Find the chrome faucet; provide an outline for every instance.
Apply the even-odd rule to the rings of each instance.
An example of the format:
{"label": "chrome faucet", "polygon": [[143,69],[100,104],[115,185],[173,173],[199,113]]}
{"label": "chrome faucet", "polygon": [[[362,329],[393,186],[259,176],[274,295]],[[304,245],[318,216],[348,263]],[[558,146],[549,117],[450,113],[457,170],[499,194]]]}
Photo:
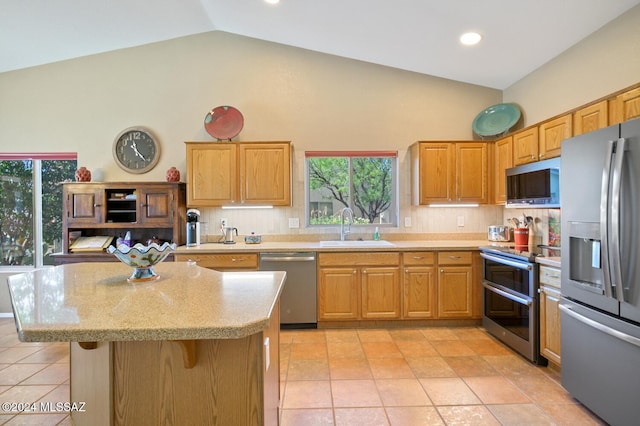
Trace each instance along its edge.
{"label": "chrome faucet", "polygon": [[[353,212],[351,208],[346,207],[341,210],[340,216],[341,214],[341,241],[345,240],[346,235],[350,233],[350,227],[353,222]],[[345,224],[345,216],[348,215],[349,219],[348,225],[346,227]]]}

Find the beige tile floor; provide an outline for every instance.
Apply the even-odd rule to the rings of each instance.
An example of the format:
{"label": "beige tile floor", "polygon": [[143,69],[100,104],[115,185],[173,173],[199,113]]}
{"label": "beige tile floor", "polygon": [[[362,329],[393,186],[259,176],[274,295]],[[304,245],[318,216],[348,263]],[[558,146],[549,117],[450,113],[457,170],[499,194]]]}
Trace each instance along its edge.
{"label": "beige tile floor", "polygon": [[391,425],[395,426],[442,425],[599,425],[605,424],[575,400],[560,386],[560,376],[548,368],[534,366],[488,335],[481,327],[461,328],[368,329],[285,331],[281,332],[282,426],[303,425]]}
{"label": "beige tile floor", "polygon": [[[282,331],[281,336],[281,355],[282,399],[281,426],[344,425],[441,425],[448,424],[491,425],[594,425],[605,424],[570,397],[560,385],[558,375],[546,368],[532,365],[489,336],[480,328],[422,328],[393,330],[381,329],[311,330]],[[68,343],[22,343],[18,341],[13,318],[0,318],[0,403],[29,403],[40,409],[41,403],[69,401],[69,366]],[[8,412],[3,409],[0,413],[0,424],[15,425],[72,425],[68,413]]]}

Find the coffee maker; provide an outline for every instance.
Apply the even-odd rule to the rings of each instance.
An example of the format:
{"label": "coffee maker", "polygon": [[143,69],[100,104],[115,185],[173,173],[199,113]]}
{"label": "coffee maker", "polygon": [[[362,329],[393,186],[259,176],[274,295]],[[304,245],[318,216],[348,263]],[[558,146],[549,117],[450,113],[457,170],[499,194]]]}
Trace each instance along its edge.
{"label": "coffee maker", "polygon": [[200,211],[196,209],[189,209],[186,214],[187,218],[186,229],[186,242],[187,246],[198,246],[200,243]]}

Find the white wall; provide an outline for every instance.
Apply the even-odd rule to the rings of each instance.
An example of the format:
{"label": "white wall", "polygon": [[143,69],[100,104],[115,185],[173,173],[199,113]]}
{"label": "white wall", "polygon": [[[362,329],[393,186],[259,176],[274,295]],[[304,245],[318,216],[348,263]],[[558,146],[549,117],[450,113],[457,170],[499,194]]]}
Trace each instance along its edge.
{"label": "white wall", "polygon": [[[293,207],[265,212],[223,212],[242,233],[289,233],[288,217],[298,217],[304,225],[304,150],[368,149],[399,150],[401,218],[412,217],[412,232],[479,232],[499,214],[494,207],[478,216],[475,210],[461,213],[469,217],[465,228],[458,228],[446,211],[410,207],[408,147],[418,139],[472,139],[471,122],[479,111],[501,101],[501,93],[495,90],[219,32],[212,32],[154,44],[0,74],[0,137],[3,151],[78,151],[79,163],[91,170],[95,180],[115,181],[138,180],[163,180],[167,168],[177,166],[185,177],[185,141],[212,141],[203,126],[204,117],[212,107],[232,104],[244,114],[245,124],[238,140],[291,140],[294,147],[294,166]],[[160,140],[162,151],[160,162],[154,170],[144,175],[127,174],[116,166],[112,158],[112,139],[123,129],[135,125],[150,127]],[[204,209],[203,220],[217,223],[222,215],[219,209]],[[290,232],[316,232],[299,228]]]}
{"label": "white wall", "polygon": [[524,126],[534,124],[640,82],[640,5],[631,10],[536,70],[504,91],[504,101],[516,103],[522,107],[525,120]]}

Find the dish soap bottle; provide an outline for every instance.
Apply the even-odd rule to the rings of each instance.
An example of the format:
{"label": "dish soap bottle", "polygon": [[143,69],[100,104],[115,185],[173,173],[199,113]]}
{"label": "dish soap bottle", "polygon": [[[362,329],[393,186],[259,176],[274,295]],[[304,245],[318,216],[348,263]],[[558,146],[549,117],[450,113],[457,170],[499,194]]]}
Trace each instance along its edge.
{"label": "dish soap bottle", "polygon": [[377,241],[380,240],[379,228],[377,227],[376,226],[373,236],[373,240]]}

